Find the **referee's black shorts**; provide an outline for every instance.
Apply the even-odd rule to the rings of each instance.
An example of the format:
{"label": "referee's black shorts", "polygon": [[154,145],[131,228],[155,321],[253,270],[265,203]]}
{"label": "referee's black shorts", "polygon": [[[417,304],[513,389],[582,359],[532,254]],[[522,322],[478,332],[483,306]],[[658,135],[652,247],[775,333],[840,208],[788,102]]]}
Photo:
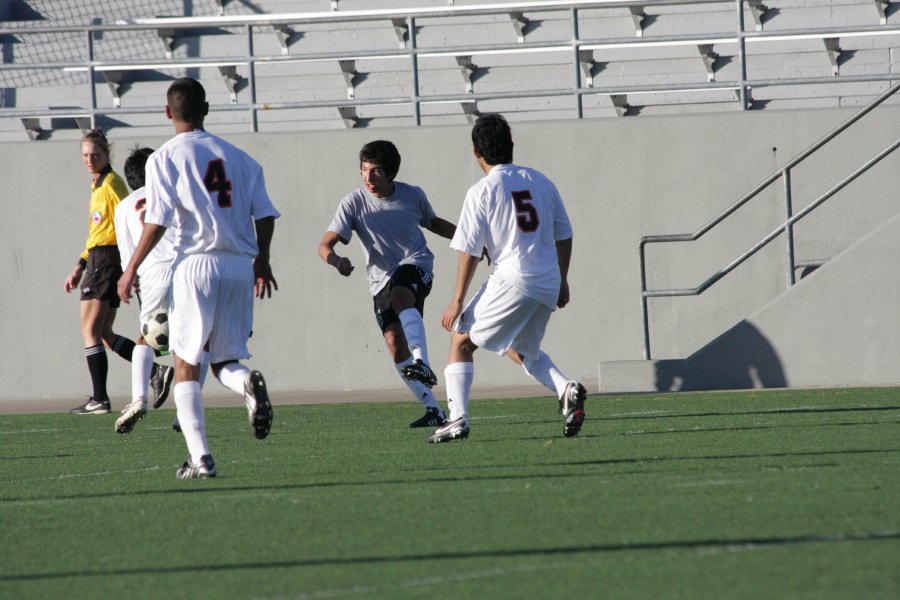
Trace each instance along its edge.
{"label": "referee's black shorts", "polygon": [[117,308],[121,305],[117,290],[117,283],[122,274],[121,259],[118,247],[114,245],[92,247],[89,251],[84,277],[81,283],[81,300],[94,300],[109,301],[112,308]]}

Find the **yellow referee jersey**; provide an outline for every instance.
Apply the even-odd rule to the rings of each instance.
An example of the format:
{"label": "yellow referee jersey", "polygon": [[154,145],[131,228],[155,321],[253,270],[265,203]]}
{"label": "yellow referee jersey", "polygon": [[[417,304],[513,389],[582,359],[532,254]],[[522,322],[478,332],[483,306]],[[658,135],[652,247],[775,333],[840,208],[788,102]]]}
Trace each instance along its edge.
{"label": "yellow referee jersey", "polygon": [[92,190],[89,207],[89,232],[85,248],[81,256],[86,261],[90,249],[97,246],[113,245],[117,244],[114,226],[114,215],[117,204],[129,194],[128,189],[123,179],[108,167],[96,182],[91,182]]}

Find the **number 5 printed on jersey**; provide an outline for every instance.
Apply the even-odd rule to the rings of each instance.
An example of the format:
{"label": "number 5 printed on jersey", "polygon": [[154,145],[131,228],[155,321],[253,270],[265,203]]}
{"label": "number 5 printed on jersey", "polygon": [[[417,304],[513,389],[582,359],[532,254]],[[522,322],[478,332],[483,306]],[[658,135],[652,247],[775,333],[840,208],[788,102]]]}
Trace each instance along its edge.
{"label": "number 5 printed on jersey", "polygon": [[536,209],[532,203],[532,197],[529,190],[519,190],[511,193],[516,210],[518,228],[524,232],[529,233],[536,231],[540,225],[540,221]]}
{"label": "number 5 printed on jersey", "polygon": [[232,206],[232,200],[231,195],[232,185],[231,181],[227,178],[224,161],[220,158],[209,161],[203,181],[208,191],[217,193],[217,203],[219,207],[228,208]]}

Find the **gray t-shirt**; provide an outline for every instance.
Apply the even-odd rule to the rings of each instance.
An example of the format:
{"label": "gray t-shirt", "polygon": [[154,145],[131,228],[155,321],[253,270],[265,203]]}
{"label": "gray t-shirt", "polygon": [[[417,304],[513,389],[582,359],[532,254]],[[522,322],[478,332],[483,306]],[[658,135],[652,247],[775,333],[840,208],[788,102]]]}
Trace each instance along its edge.
{"label": "gray t-shirt", "polygon": [[433,254],[428,248],[421,227],[428,228],[436,216],[423,190],[418,187],[395,181],[395,192],[387,198],[375,198],[364,188],[357,189],[342,200],[328,229],[349,243],[353,230],[357,233],[366,261],[366,271],[373,297],[384,286],[397,268],[402,265],[415,265],[432,274],[433,270]]}

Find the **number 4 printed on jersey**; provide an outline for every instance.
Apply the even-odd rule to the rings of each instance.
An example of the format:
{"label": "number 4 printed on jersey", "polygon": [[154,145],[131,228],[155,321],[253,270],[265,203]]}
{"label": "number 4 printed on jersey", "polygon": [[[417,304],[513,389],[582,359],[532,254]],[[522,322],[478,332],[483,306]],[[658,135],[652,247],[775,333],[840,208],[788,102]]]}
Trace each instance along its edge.
{"label": "number 4 printed on jersey", "polygon": [[532,202],[532,197],[529,190],[519,190],[511,193],[516,209],[518,226],[523,232],[530,233],[537,230],[540,223],[537,211]]}
{"label": "number 4 printed on jersey", "polygon": [[217,203],[219,207],[227,208],[232,206],[232,200],[231,195],[232,185],[231,181],[227,178],[223,159],[214,159],[209,162],[207,168],[203,181],[208,191],[217,193]]}

